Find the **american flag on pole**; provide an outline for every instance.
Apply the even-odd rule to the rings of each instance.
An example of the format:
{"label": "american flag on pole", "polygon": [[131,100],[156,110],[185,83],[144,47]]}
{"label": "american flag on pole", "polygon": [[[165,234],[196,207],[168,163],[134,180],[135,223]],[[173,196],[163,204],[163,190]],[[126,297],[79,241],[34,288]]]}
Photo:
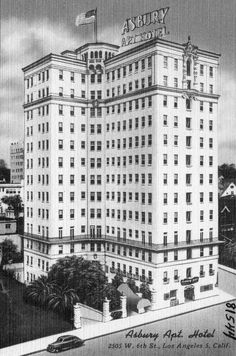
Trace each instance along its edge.
{"label": "american flag on pole", "polygon": [[96,9],[92,10],[90,10],[85,13],[83,13],[79,14],[76,18],[75,25],[78,26],[87,24],[94,23],[96,19]]}

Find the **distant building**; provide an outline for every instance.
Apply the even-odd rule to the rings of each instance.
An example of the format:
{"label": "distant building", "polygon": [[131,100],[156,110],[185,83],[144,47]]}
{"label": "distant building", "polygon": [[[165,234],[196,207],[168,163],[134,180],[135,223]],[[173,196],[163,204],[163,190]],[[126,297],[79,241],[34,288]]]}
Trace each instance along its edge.
{"label": "distant building", "polygon": [[232,196],[232,195],[236,196],[236,184],[233,182],[227,182],[224,187],[221,194],[221,197],[230,196],[228,195]]}
{"label": "distant building", "polygon": [[24,146],[23,142],[14,142],[16,143],[11,143],[10,152],[10,165],[11,173],[10,182],[13,183],[20,183],[24,178]]}
{"label": "distant building", "polygon": [[233,194],[229,195],[223,196],[219,198],[219,235],[221,240],[235,240],[236,242],[236,194],[234,195]]}
{"label": "distant building", "polygon": [[15,245],[17,245],[17,246],[19,253],[22,249],[22,244],[21,242],[22,240],[19,234],[17,234],[17,224],[15,219],[13,219],[5,217],[0,217],[0,244],[6,239],[12,240]]}
{"label": "distant building", "polygon": [[0,183],[0,213],[3,214],[7,208],[8,206],[1,201],[1,199],[5,196],[9,196],[20,195],[20,196],[23,202],[24,195],[23,192],[23,180],[22,183],[17,184],[5,183]]}

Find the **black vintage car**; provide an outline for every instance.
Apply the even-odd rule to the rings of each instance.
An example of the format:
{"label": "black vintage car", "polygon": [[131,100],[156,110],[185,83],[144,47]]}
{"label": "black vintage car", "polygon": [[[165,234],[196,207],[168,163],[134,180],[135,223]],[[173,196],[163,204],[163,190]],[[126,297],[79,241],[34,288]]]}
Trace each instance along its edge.
{"label": "black vintage car", "polygon": [[69,349],[82,346],[84,343],[84,341],[78,337],[71,335],[64,335],[66,336],[61,336],[54,342],[48,345],[47,350],[48,351],[54,353],[60,352],[60,351]]}

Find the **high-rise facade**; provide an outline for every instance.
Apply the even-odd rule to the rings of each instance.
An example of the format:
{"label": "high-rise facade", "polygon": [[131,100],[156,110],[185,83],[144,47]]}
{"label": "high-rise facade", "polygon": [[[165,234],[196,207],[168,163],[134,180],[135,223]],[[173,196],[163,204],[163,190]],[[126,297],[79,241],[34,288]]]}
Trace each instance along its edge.
{"label": "high-rise facade", "polygon": [[10,182],[13,183],[21,183],[21,182],[24,178],[24,146],[23,142],[13,142],[15,143],[11,143],[10,150],[10,167],[11,173]]}
{"label": "high-rise facade", "polygon": [[184,44],[173,43],[162,39],[155,39],[121,52],[117,46],[106,43],[89,43],[73,51],[65,51],[60,55],[51,54],[24,68],[25,82],[25,227],[24,242],[25,264],[25,278],[27,282],[47,272],[52,264],[60,257],[74,254],[101,261],[110,280],[119,269],[125,277],[133,277],[138,285],[144,281],[157,291],[159,308],[216,294],[218,250],[217,159],[217,110],[219,96],[217,92],[217,75],[219,55],[193,46],[190,40]]}

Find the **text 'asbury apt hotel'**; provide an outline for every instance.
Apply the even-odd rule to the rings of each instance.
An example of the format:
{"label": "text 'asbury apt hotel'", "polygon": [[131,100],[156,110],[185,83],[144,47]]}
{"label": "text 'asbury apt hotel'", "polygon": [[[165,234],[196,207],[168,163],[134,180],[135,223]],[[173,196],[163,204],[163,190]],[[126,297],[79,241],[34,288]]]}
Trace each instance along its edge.
{"label": "text 'asbury apt hotel'", "polygon": [[138,285],[144,281],[157,291],[159,308],[216,294],[218,248],[217,173],[217,74],[219,55],[192,46],[190,39],[184,45],[158,38],[154,38],[122,51],[115,45],[107,43],[88,43],[73,51],[67,50],[59,55],[50,54],[24,68],[25,82],[25,231],[24,238],[25,278],[27,282],[47,273],[50,267],[58,258],[76,254],[88,259],[98,259],[103,265],[110,280],[118,269],[123,272],[124,278],[133,277]]}

